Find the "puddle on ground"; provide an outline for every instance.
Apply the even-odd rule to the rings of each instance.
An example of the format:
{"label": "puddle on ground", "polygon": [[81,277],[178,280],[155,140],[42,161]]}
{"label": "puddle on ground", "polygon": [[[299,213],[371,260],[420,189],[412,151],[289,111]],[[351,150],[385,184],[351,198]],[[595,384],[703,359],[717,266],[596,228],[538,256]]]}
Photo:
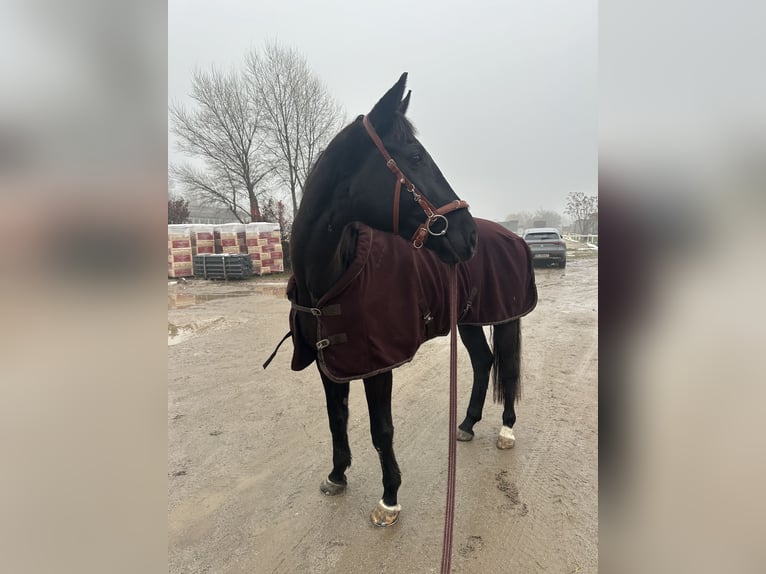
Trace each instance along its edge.
{"label": "puddle on ground", "polygon": [[224,317],[217,317],[217,318],[200,321],[196,321],[185,325],[177,325],[168,321],[168,346],[175,345],[188,339],[196,334],[210,330],[212,328],[219,328],[226,323]]}
{"label": "puddle on ground", "polygon": [[168,309],[180,309],[207,302],[213,300],[234,297],[239,297],[251,295],[252,291],[231,291],[233,292],[209,293],[203,294],[182,292],[168,293]]}
{"label": "puddle on ground", "polygon": [[250,290],[241,290],[224,292],[202,293],[193,293],[184,291],[168,292],[168,309],[181,309],[204,303],[212,300],[235,297],[242,297],[257,294],[266,295],[281,298],[286,298],[286,283],[263,283],[252,284]]}
{"label": "puddle on ground", "polygon": [[254,293],[263,294],[273,296],[279,298],[286,298],[286,291],[287,283],[262,283],[254,286]]}

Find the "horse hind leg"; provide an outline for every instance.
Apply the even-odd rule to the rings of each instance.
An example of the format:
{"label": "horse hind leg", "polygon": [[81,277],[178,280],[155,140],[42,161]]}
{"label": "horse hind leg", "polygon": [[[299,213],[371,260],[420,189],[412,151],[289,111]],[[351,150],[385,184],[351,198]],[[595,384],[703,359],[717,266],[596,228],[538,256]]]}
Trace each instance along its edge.
{"label": "horse hind leg", "polygon": [[495,356],[495,362],[493,370],[493,398],[504,405],[502,425],[498,437],[496,445],[498,449],[509,449],[515,447],[515,439],[513,428],[516,421],[515,403],[520,397],[520,372],[521,342],[520,319],[511,322],[495,326],[493,344]]}
{"label": "horse hind leg", "polygon": [[345,472],[351,465],[351,453],[348,440],[347,427],[349,416],[348,402],[349,390],[349,383],[334,383],[320,372],[325,393],[328,417],[333,445],[333,466],[332,470],[326,479],[321,482],[320,489],[322,493],[329,496],[340,494],[345,491],[347,484]]}
{"label": "horse hind leg", "polygon": [[365,390],[370,420],[370,428],[373,444],[379,456],[382,470],[384,491],[381,499],[371,513],[371,521],[376,526],[385,527],[393,525],[397,522],[401,508],[397,501],[398,490],[401,484],[401,473],[396,460],[393,447],[394,428],[392,420],[391,406],[392,384],[392,374],[390,371],[364,379]]}
{"label": "horse hind leg", "polygon": [[458,428],[456,436],[457,441],[471,441],[474,436],[473,426],[481,420],[489,381],[490,371],[493,364],[493,356],[484,334],[483,327],[472,325],[459,325],[458,329],[463,343],[469,353],[473,371],[473,383],[471,395],[465,418]]}

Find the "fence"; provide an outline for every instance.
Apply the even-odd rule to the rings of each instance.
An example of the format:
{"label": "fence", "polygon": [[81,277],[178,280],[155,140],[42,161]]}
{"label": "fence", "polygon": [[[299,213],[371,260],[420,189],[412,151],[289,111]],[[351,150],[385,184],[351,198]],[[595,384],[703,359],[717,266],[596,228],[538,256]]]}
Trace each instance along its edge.
{"label": "fence", "polygon": [[563,234],[564,238],[584,243],[589,243],[598,246],[598,234],[593,235],[571,234]]}

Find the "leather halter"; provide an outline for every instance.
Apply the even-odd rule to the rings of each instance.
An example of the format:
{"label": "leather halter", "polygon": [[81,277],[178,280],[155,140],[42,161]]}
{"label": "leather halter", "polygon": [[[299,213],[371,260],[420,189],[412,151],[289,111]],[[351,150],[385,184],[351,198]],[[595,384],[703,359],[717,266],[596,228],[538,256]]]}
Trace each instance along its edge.
{"label": "leather halter", "polygon": [[[448,221],[445,216],[446,214],[459,209],[464,209],[470,207],[465,200],[456,200],[436,209],[419,191],[415,186],[403,173],[386,149],[367,116],[363,116],[362,121],[367,132],[386,161],[386,165],[394,174],[396,178],[393,211],[393,233],[398,235],[400,194],[402,183],[412,195],[415,202],[419,205],[426,215],[426,220],[419,226],[411,239],[413,246],[418,249],[422,247],[429,234],[433,236],[441,236],[445,234],[448,228]],[[432,227],[439,222],[436,228]]]}

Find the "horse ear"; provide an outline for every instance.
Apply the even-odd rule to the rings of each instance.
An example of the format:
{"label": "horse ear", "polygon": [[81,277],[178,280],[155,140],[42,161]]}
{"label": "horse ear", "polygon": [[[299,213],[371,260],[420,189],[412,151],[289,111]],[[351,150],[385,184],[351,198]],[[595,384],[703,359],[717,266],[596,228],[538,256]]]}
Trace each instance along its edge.
{"label": "horse ear", "polygon": [[374,128],[381,133],[383,133],[388,130],[392,123],[394,115],[399,108],[405,88],[408,73],[404,72],[399,79],[376,104],[368,115],[371,122]]}
{"label": "horse ear", "polygon": [[407,111],[409,105],[411,94],[411,90],[408,90],[407,94],[404,99],[403,99],[399,105],[399,109],[398,111],[403,115],[405,115]]}

